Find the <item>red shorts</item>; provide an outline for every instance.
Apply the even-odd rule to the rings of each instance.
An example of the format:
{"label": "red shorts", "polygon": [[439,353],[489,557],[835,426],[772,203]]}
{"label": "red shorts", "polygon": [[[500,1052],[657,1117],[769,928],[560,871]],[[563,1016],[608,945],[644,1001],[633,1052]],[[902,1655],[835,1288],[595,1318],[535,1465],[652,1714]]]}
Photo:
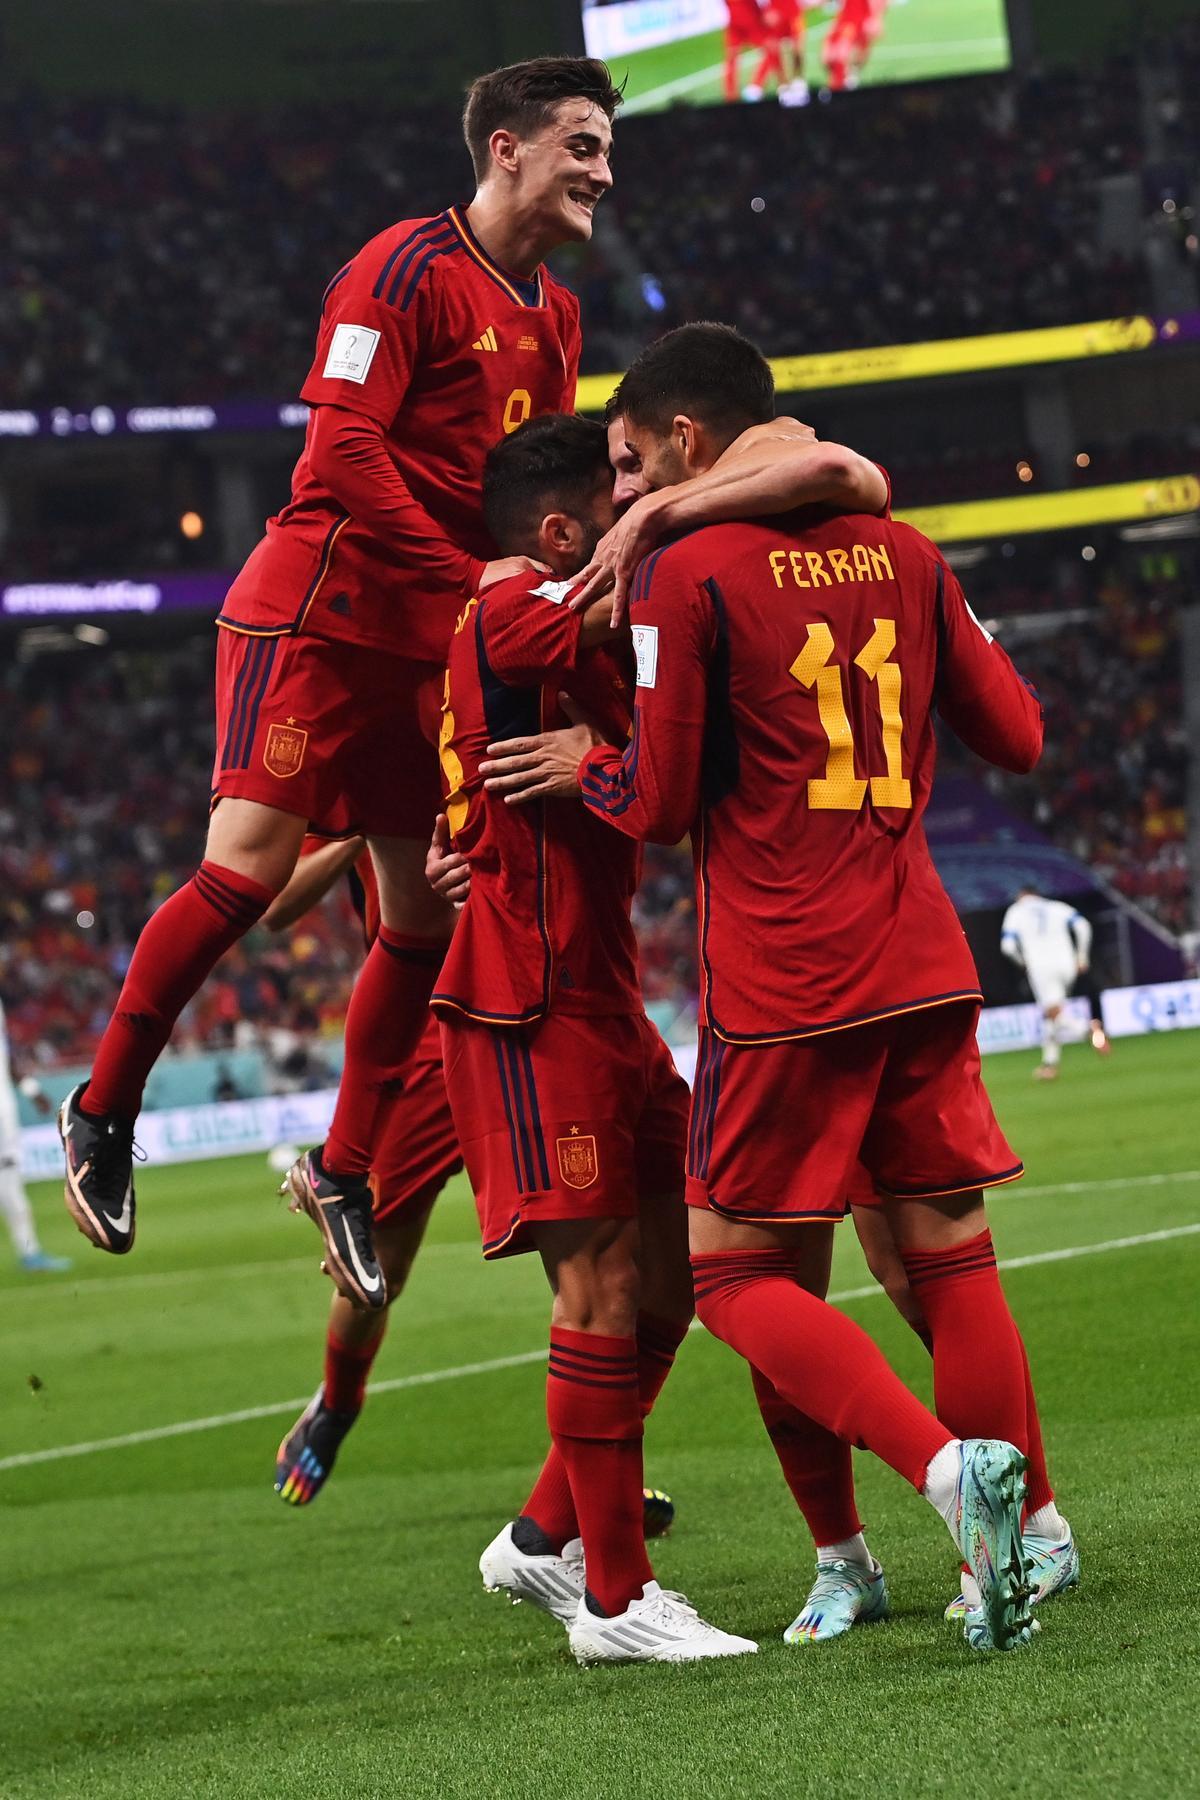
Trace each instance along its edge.
{"label": "red shorts", "polygon": [[371,1175],[375,1223],[394,1219],[415,1200],[431,1202],[445,1182],[462,1168],[463,1162],[451,1115],[444,1078],[438,1022],[432,1014],[405,1075],[403,1089],[393,1109]]}
{"label": "red shorts", "polygon": [[636,1215],[641,1201],[682,1196],[688,1110],[687,1090],[660,1035],[643,1014],[588,1018],[553,1014],[532,1025],[496,1027],[455,1017],[442,1019],[442,1047],[450,1100],[479,1215],[485,1257],[492,1258],[534,1249],[531,1228],[542,1222]]}
{"label": "red shorts", "polygon": [[897,1198],[934,1197],[1015,1180],[1024,1170],[996,1122],[981,1076],[980,1057],[975,1037],[978,1005],[958,1002],[812,1038],[764,1046],[730,1046],[706,1030],[702,1035],[694,1087],[689,1141],[687,1202],[751,1222],[778,1223],[841,1218],[851,1195],[855,1204],[870,1203],[875,1189]]}
{"label": "red shorts", "polygon": [[304,818],[329,835],[350,833],[427,839],[441,803],[436,744],[444,674],[438,665],[408,661],[367,647],[309,636],[256,636],[220,627],[216,677],[217,750],[213,778],[213,799],[238,797],[258,801]]}

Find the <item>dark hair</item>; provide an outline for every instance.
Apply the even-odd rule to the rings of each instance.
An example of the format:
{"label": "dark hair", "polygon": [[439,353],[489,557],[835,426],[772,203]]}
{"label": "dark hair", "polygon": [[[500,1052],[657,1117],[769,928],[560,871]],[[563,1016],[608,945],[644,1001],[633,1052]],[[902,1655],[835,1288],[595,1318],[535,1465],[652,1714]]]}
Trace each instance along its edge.
{"label": "dark hair", "polygon": [[679,326],[644,348],[634,360],[609,403],[614,417],[618,411],[658,434],[667,434],[673,418],[681,413],[717,430],[735,433],[775,417],[775,388],[770,366],[757,347],[730,326],[710,321]]}
{"label": "dark hair", "polygon": [[592,497],[600,472],[609,473],[606,430],[599,422],[576,415],[548,414],[530,419],[492,448],[485,461],[482,486],[485,525],[502,555],[528,553],[547,510],[560,510],[580,517]]}
{"label": "dark hair", "polygon": [[478,78],[469,87],[463,115],[463,132],[478,181],[482,181],[489,169],[489,141],[495,130],[510,129],[522,138],[531,136],[547,124],[562,101],[581,97],[597,104],[611,122],[622,99],[622,90],[615,86],[606,63],[594,58],[544,56],[502,67]]}
{"label": "dark hair", "polygon": [[623,414],[621,385],[619,384],[606,401],[602,416],[603,422],[606,428],[610,426],[619,417]]}

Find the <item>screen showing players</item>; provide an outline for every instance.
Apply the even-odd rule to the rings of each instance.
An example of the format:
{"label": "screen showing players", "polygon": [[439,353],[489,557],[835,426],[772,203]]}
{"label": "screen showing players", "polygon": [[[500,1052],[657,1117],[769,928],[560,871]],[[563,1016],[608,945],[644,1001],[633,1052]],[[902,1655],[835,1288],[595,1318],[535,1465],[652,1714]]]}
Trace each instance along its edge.
{"label": "screen showing players", "polygon": [[801,106],[826,91],[1007,69],[1011,55],[1003,0],[583,0],[583,23],[587,52],[608,61],[618,79],[627,76],[625,114],[682,103],[767,102]]}

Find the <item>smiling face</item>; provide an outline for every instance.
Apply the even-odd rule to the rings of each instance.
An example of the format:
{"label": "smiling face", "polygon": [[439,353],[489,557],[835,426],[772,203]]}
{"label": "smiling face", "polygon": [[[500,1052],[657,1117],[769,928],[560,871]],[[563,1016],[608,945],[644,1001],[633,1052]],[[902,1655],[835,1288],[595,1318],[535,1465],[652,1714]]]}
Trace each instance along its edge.
{"label": "smiling face", "polygon": [[515,138],[509,133],[495,133],[495,139],[509,138],[515,182],[512,199],[525,218],[539,229],[539,234],[554,242],[584,242],[591,238],[594,209],[613,182],[609,161],[612,147],[612,128],[603,110],[589,99],[566,99],[557,105],[549,122],[528,138]]}
{"label": "smiling face", "polygon": [[623,416],[617,415],[608,423],[607,430],[609,460],[613,472],[612,501],[615,513],[619,516],[635,501],[650,492],[650,485],[645,478],[640,459],[627,441],[626,426]]}

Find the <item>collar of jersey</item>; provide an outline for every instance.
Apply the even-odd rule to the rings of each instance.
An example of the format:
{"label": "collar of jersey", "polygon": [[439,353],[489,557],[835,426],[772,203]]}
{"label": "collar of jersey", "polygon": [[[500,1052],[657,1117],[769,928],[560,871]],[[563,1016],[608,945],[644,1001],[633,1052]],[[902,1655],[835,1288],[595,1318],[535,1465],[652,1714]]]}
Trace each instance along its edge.
{"label": "collar of jersey", "polygon": [[518,305],[531,308],[544,306],[544,289],[541,267],[528,281],[506,270],[490,258],[472,231],[466,218],[466,206],[451,206],[446,216],[459,237],[465,251],[504,292]]}

